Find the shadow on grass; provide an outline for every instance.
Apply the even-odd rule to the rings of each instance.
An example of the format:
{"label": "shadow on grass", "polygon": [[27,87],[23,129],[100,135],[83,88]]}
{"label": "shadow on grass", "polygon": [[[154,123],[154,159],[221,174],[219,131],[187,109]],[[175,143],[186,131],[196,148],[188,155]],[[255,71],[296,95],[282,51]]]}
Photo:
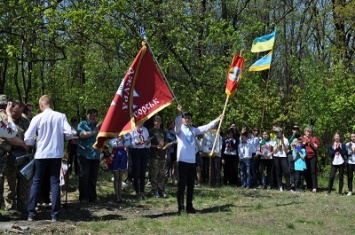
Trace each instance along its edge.
{"label": "shadow on grass", "polygon": [[[212,207],[201,209],[202,210],[196,209],[196,213],[199,214],[219,213],[222,212],[231,212],[231,207],[235,206],[232,204],[225,204],[227,205],[217,206]],[[144,215],[143,216],[143,217],[148,218],[154,218],[163,217],[174,216],[178,216],[180,215],[177,211],[175,212],[170,212],[166,213],[160,212],[151,212]],[[185,212],[181,213],[184,214]]]}

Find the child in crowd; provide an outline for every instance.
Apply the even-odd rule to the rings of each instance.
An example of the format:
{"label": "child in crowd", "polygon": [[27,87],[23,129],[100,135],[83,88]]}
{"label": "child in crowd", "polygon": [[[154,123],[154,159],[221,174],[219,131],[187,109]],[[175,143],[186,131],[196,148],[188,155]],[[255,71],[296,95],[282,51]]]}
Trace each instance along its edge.
{"label": "child in crowd", "polygon": [[241,136],[241,142],[238,146],[238,151],[240,163],[240,174],[241,186],[246,188],[248,189],[250,188],[251,180],[251,174],[250,167],[252,155],[252,148],[251,144],[247,142],[247,132],[243,132]]}
{"label": "child in crowd", "polygon": [[260,155],[260,170],[262,187],[265,189],[269,189],[272,187],[273,179],[273,141],[271,140],[269,131],[264,131],[262,134],[262,139],[259,144],[259,148],[257,154]]}
{"label": "child in crowd", "polygon": [[113,172],[114,178],[114,187],[116,200],[117,202],[121,202],[123,201],[122,194],[122,189],[123,175],[127,168],[127,153],[125,148],[130,146],[131,142],[129,137],[131,136],[129,135],[124,135],[126,136],[121,136],[110,140],[108,145],[112,148],[112,152],[110,158],[112,158],[112,162],[109,164],[108,169]]}
{"label": "child in crowd", "polygon": [[224,173],[224,185],[230,184],[231,185],[237,185],[238,179],[237,173],[236,166],[238,163],[237,155],[238,143],[236,139],[234,137],[234,133],[233,129],[229,129],[229,130],[226,137],[223,141],[222,150],[222,161]]}
{"label": "child in crowd", "polygon": [[305,162],[306,152],[305,148],[302,148],[302,139],[297,139],[295,145],[294,149],[292,150],[292,154],[294,163],[295,177],[295,186],[296,192],[300,192],[303,188],[304,171],[306,170],[306,164]]}

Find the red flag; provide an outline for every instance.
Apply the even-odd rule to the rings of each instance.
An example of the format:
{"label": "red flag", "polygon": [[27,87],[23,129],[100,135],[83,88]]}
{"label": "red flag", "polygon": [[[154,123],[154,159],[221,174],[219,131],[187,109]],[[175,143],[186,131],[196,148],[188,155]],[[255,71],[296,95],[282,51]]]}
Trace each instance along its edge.
{"label": "red flag", "polygon": [[228,98],[232,98],[235,95],[239,80],[242,76],[242,71],[244,62],[244,58],[240,56],[236,55],[234,55],[233,59],[228,71],[227,78],[226,89],[225,91],[228,97]]}
{"label": "red flag", "polygon": [[145,45],[143,46],[132,63],[121,83],[115,95],[106,115],[93,148],[102,149],[106,140],[131,132],[135,127],[135,125],[142,123],[161,110],[170,105],[173,99],[173,95],[156,65],[150,52]]}

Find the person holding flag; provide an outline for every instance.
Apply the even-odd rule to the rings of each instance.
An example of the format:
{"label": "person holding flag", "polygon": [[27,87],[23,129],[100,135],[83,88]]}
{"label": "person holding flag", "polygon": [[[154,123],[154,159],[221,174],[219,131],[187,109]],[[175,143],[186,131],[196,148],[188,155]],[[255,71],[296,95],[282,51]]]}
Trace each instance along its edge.
{"label": "person holding flag", "polygon": [[187,186],[186,201],[186,213],[197,213],[193,205],[194,182],[196,174],[196,163],[195,156],[198,149],[198,144],[196,138],[197,135],[203,134],[212,129],[219,122],[223,120],[223,115],[221,115],[216,119],[205,125],[197,127],[191,127],[192,116],[192,112],[182,112],[182,106],[178,105],[177,109],[178,111],[178,115],[175,120],[175,131],[177,139],[177,152],[178,174],[179,175],[177,196],[178,208],[178,212],[179,214],[185,210],[184,199],[185,189]]}

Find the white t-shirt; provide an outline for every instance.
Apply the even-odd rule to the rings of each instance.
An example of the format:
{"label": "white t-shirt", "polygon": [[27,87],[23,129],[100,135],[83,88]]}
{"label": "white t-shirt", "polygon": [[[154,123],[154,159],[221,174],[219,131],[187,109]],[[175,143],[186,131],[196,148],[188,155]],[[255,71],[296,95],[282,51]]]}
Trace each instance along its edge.
{"label": "white t-shirt", "polygon": [[283,141],[285,146],[282,145],[281,141],[282,140],[278,138],[274,140],[273,145],[274,152],[273,156],[276,157],[287,157],[287,150],[289,146],[289,142],[287,138],[283,137]]}
{"label": "white t-shirt", "polygon": [[348,164],[355,164],[355,143],[350,142],[349,141],[346,145],[348,153]]}

